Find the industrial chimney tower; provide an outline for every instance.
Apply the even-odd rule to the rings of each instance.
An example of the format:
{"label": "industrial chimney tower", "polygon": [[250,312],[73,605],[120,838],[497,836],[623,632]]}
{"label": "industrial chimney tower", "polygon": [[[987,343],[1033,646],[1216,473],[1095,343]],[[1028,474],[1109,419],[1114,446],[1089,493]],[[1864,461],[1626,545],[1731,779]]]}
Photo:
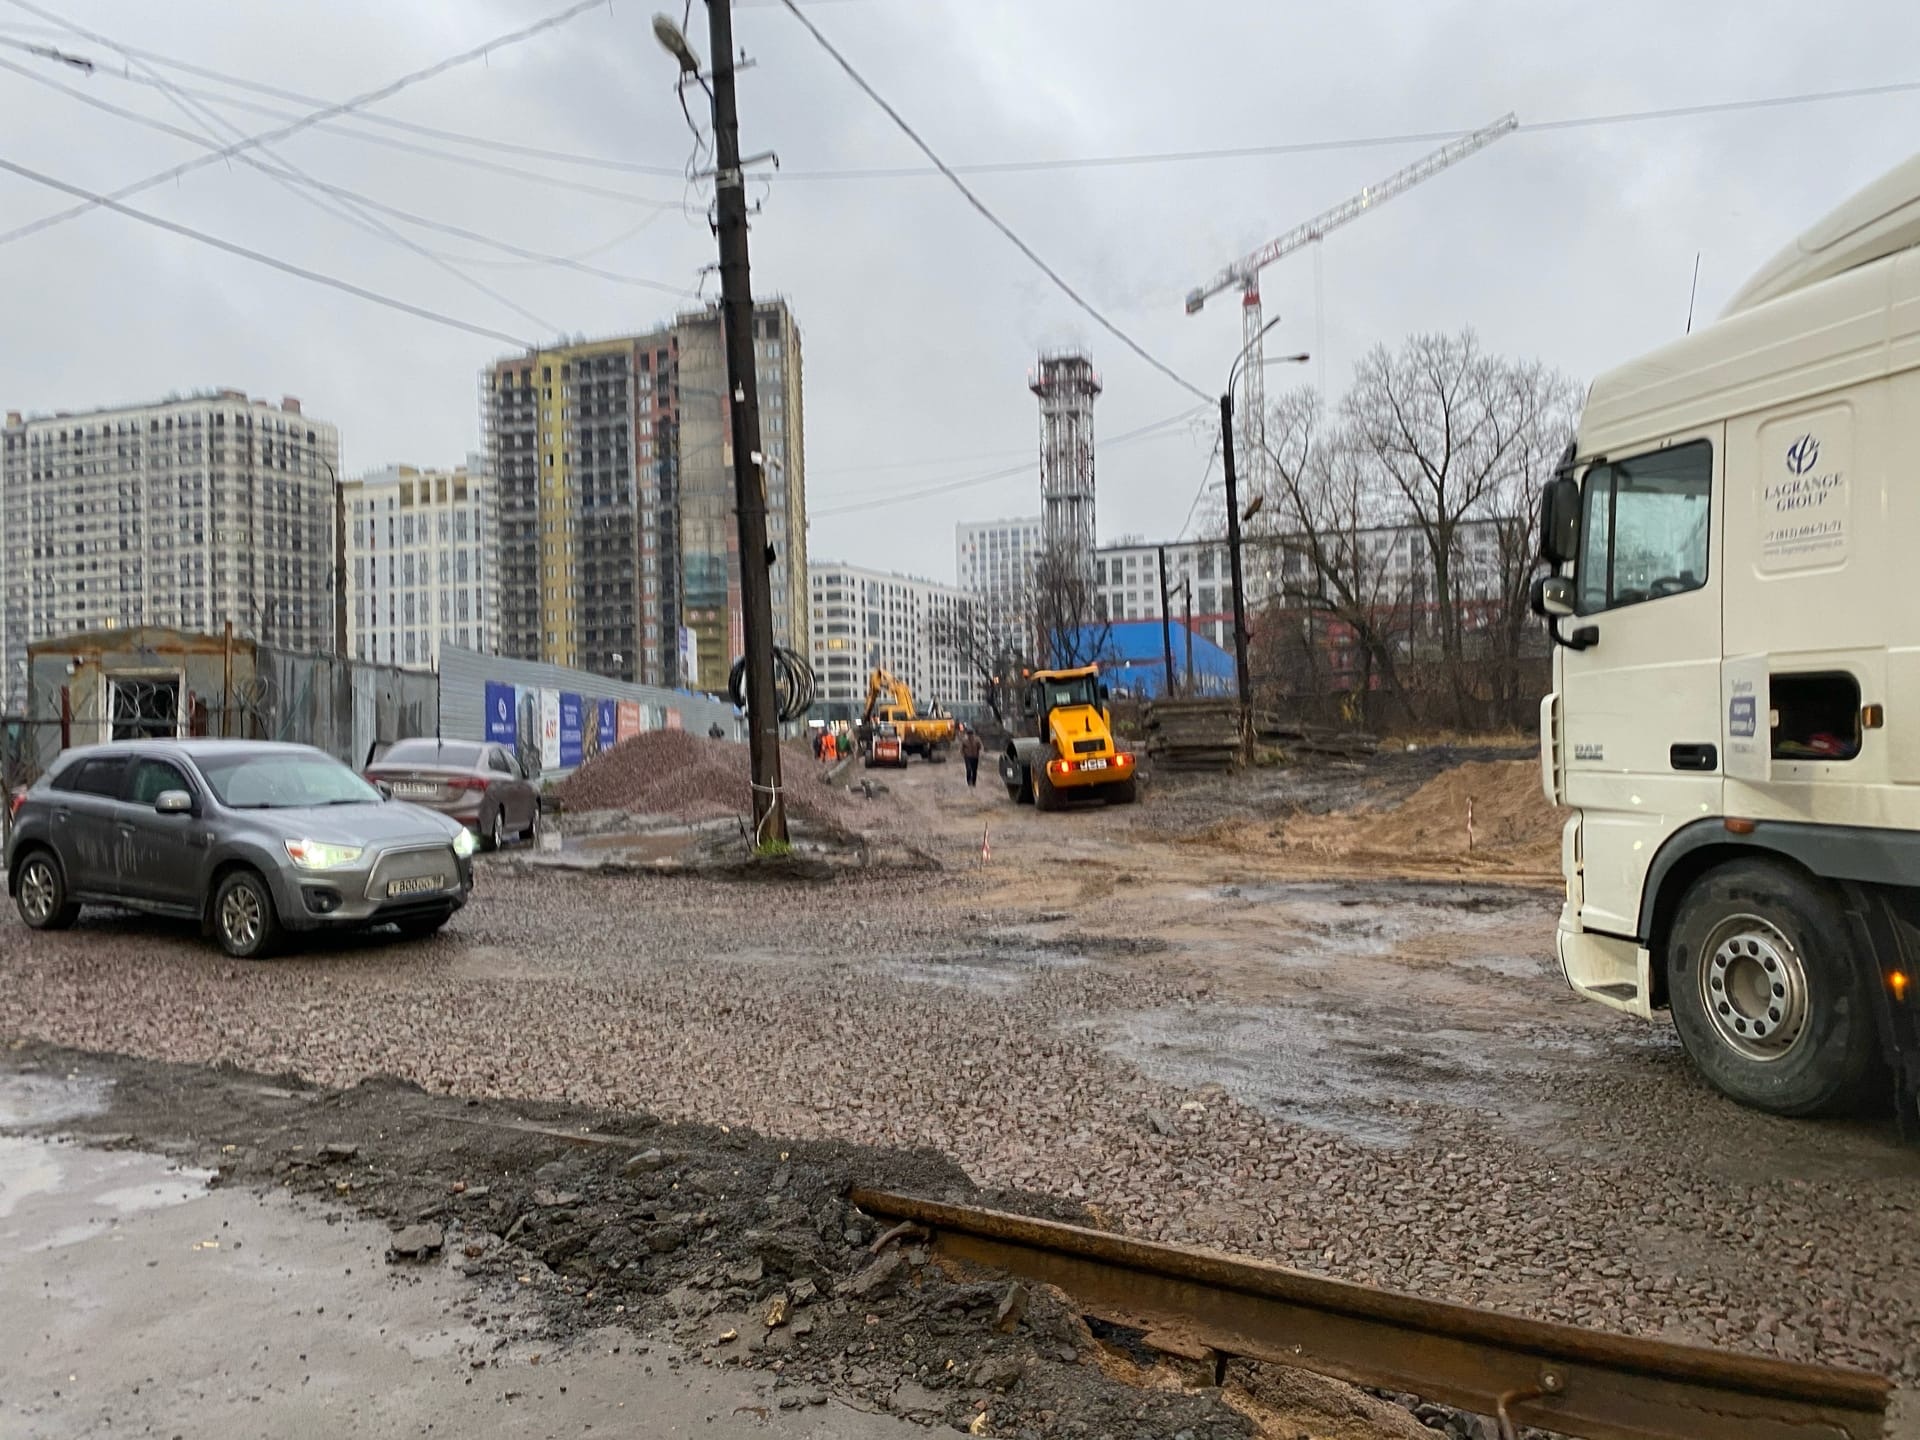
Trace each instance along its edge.
{"label": "industrial chimney tower", "polygon": [[1096,540],[1093,405],[1102,388],[1089,356],[1076,350],[1041,355],[1036,373],[1030,379],[1030,389],[1039,397],[1041,424],[1041,489],[1043,505],[1042,539],[1047,552],[1070,557],[1091,578]]}

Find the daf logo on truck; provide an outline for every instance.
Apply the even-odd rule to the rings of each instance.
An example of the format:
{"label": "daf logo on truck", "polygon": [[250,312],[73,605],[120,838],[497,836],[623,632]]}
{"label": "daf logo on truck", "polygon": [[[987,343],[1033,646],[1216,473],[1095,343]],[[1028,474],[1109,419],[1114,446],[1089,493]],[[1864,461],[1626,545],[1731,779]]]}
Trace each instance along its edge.
{"label": "daf logo on truck", "polygon": [[1920,607],[1912,599],[1912,557],[1920,551],[1920,427],[1911,401],[1920,391],[1920,155],[1826,217],[1757,272],[1715,323],[1594,380],[1575,440],[1542,498],[1540,552],[1552,572],[1535,582],[1533,601],[1554,640],[1553,689],[1541,705],[1543,784],[1569,814],[1562,849],[1567,894],[1555,940],[1562,974],[1579,995],[1646,1019],[1666,1009],[1692,1061],[1713,1086],[1743,1103],[1792,1117],[1844,1113],[1891,1101],[1910,1132],[1920,1127],[1920,796]]}

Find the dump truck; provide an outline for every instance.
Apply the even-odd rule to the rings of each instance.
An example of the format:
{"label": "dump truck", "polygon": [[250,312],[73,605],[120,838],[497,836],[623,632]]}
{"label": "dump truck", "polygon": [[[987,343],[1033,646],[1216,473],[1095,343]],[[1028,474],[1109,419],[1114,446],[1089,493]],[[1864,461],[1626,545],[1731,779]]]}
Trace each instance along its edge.
{"label": "dump truck", "polygon": [[862,747],[870,755],[873,741],[883,726],[889,726],[898,737],[903,765],[907,756],[919,756],[932,763],[945,762],[958,735],[958,723],[953,717],[940,714],[936,705],[925,715],[917,714],[911,688],[885,668],[875,668],[870,674],[868,694],[861,727]]}
{"label": "dump truck", "polygon": [[1070,798],[1101,799],[1114,804],[1132,804],[1138,790],[1134,755],[1116,745],[1107,706],[1107,687],[1100,682],[1098,666],[1035,671],[1023,678],[1019,714],[1032,733],[1010,737],[998,765],[1010,799],[1045,810],[1061,809]]}
{"label": "dump truck", "polygon": [[1909,1129],[1920,1128],[1920,609],[1907,568],[1920,548],[1920,159],[1917,155],[1807,230],[1737,292],[1718,321],[1594,379],[1574,440],[1542,498],[1540,554],[1552,571],[1535,582],[1532,600],[1553,641],[1553,683],[1539,713],[1544,790],[1569,812],[1560,846],[1566,896],[1556,934],[1560,970],[1579,995],[1646,1020],[1667,1011],[1692,1062],[1712,1085],[1747,1106],[1802,1117],[1894,1102]]}

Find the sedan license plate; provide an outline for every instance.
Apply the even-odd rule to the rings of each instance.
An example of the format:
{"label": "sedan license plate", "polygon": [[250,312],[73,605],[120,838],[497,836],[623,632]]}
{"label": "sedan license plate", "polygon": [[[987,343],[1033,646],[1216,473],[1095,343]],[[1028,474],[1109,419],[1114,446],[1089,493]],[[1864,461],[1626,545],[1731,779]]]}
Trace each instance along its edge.
{"label": "sedan license plate", "polygon": [[387,889],[388,897],[392,897],[435,892],[442,888],[441,878],[434,876],[421,876],[398,879],[389,882]]}
{"label": "sedan license plate", "polygon": [[438,793],[439,787],[430,783],[410,782],[397,782],[390,787],[396,796],[430,797]]}
{"label": "sedan license plate", "polygon": [[1095,771],[1108,769],[1108,761],[1103,759],[1079,761],[1079,768],[1085,771]]}

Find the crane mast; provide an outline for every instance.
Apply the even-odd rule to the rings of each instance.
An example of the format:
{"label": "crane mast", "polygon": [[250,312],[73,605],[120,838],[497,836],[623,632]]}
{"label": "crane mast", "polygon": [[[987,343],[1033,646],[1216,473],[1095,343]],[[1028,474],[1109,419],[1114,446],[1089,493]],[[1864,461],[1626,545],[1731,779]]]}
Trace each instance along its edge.
{"label": "crane mast", "polygon": [[1252,253],[1226,266],[1206,285],[1189,292],[1185,304],[1187,314],[1198,313],[1208,299],[1237,286],[1242,292],[1244,374],[1239,402],[1242,431],[1241,446],[1249,479],[1248,494],[1264,494],[1268,471],[1265,436],[1263,311],[1258,280],[1261,269],[1313,242],[1504,137],[1519,127],[1516,115],[1510,112],[1491,124],[1452,141],[1325,212],[1289,230]]}

